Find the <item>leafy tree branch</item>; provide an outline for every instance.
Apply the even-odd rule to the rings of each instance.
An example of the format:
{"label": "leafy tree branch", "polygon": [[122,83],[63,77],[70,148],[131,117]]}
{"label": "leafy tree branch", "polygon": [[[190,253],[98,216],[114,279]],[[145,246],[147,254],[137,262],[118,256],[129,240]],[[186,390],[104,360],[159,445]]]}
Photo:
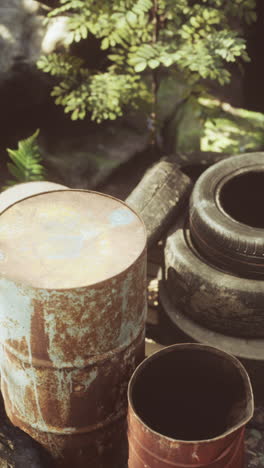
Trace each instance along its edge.
{"label": "leafy tree branch", "polygon": [[[195,93],[198,86],[201,92],[201,84],[205,88],[205,80],[215,80],[222,86],[230,81],[230,74],[226,64],[239,60],[248,61],[245,38],[241,37],[242,24],[256,20],[255,0],[135,0],[60,0],[58,7],[51,9],[48,18],[64,15],[68,16],[69,44],[87,40],[91,35],[100,40],[101,48],[107,53],[108,64],[105,70],[92,70],[87,68],[82,60],[69,54],[53,54],[41,58],[38,63],[40,69],[55,76],[58,81],[52,92],[56,103],[63,106],[73,120],[84,118],[89,111],[93,120],[100,122],[107,119],[116,119],[128,108],[141,105],[145,102],[149,103],[152,139],[157,139],[158,128],[157,109],[157,92],[165,70],[182,75]],[[152,85],[148,86],[151,78]]]}

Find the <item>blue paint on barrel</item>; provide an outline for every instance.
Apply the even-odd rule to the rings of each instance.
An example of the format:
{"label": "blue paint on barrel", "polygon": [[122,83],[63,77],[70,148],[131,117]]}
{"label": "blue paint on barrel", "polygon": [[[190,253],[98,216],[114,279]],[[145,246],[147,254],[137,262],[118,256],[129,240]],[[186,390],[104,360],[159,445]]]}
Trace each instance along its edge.
{"label": "blue paint on barrel", "polygon": [[110,214],[110,221],[111,225],[115,227],[125,225],[127,225],[135,221],[136,217],[132,212],[127,209],[123,208],[119,208],[115,210]]}

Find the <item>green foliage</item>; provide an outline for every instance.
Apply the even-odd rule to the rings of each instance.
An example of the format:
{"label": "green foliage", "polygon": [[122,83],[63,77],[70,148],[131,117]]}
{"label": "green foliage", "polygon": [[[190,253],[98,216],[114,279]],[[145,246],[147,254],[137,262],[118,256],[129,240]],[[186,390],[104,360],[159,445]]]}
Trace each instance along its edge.
{"label": "green foliage", "polygon": [[[106,51],[109,62],[107,69],[103,72],[96,70],[88,70],[83,61],[68,54],[53,54],[41,58],[38,64],[40,69],[57,77],[59,81],[52,93],[57,104],[64,106],[65,112],[70,112],[72,120],[83,119],[87,112],[91,112],[92,118],[98,122],[107,119],[114,119],[121,115],[126,106],[137,105],[147,100],[155,103],[158,81],[163,69],[170,68],[171,72],[181,73],[193,87],[204,79],[215,80],[222,85],[229,82],[230,74],[226,67],[228,62],[234,62],[239,59],[248,60],[245,40],[241,37],[239,27],[234,30],[234,24],[250,23],[256,19],[255,0],[196,0],[96,0],[60,0],[60,6],[49,13],[49,17],[68,14],[69,44],[87,39],[91,34],[101,41],[101,48]],[[150,74],[155,84],[151,95],[148,78]]]}
{"label": "green foliage", "polygon": [[10,173],[14,178],[13,180],[8,180],[5,188],[6,188],[20,182],[36,181],[43,180],[45,176],[45,172],[44,168],[41,163],[41,157],[38,146],[37,141],[39,130],[37,130],[34,134],[27,138],[18,142],[18,148],[14,150],[15,149],[7,149],[8,154],[12,162],[7,163],[7,166]]}
{"label": "green foliage", "polygon": [[264,143],[264,114],[233,107],[227,103],[222,103],[214,99],[201,99],[199,101],[204,110],[206,116],[201,143],[201,151],[224,152],[228,154],[236,154],[244,152],[262,150]]}
{"label": "green foliage", "polygon": [[83,64],[83,60],[77,57],[66,54],[57,54],[55,53],[48,56],[43,56],[39,59],[38,64],[38,68],[46,72],[51,74],[51,75],[60,77],[66,75],[73,79],[77,78],[79,73],[81,73],[82,68]]}

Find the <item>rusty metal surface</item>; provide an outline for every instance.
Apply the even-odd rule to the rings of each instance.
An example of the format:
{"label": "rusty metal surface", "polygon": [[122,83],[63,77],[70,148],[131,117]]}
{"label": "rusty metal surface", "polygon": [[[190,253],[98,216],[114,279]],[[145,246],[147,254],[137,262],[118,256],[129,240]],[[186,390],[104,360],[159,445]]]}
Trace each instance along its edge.
{"label": "rusty metal surface", "polygon": [[173,467],[184,468],[190,467],[225,468],[244,468],[244,426],[253,416],[253,399],[251,386],[246,371],[236,358],[212,347],[196,344],[180,344],[167,347],[148,358],[138,366],[129,383],[128,396],[129,403],[128,416],[129,468],[169,468]]}
{"label": "rusty metal surface", "polygon": [[130,266],[141,253],[145,244],[145,231],[141,221],[134,211],[121,202],[111,197],[92,192],[73,190],[67,190],[36,195],[15,204],[3,213],[0,219],[0,264],[2,275],[13,280],[22,281],[38,288],[46,288],[59,289],[80,287],[97,283],[117,275]]}
{"label": "rusty metal surface", "polygon": [[55,459],[54,466],[99,467],[117,468],[124,460],[126,448],[125,425],[127,383],[133,371],[144,355],[144,329],[146,313],[146,238],[144,226],[136,214],[122,202],[107,196],[93,192],[69,190],[42,194],[25,199],[6,210],[0,217],[0,238],[1,262],[0,295],[1,385],[7,413],[13,423],[27,432],[46,447]]}
{"label": "rusty metal surface", "polygon": [[29,182],[17,184],[7,189],[0,193],[0,212],[4,211],[8,207],[18,201],[35,194],[51,191],[58,190],[64,190],[68,187],[56,183],[45,181],[32,181],[34,182]]}

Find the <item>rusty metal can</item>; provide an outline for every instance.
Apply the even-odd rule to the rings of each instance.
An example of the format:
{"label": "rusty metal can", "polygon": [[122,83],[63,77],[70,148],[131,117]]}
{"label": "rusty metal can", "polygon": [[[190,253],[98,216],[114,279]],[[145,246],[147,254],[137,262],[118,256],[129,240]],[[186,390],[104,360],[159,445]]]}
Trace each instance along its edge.
{"label": "rusty metal can", "polygon": [[36,194],[51,191],[60,190],[64,190],[69,187],[63,185],[52,182],[46,181],[32,181],[30,182],[20,183],[12,186],[0,193],[0,212],[2,212],[7,208],[16,202],[33,195]]}
{"label": "rusty metal can", "polygon": [[144,356],[144,330],[146,311],[146,235],[144,225],[136,213],[121,201],[99,193],[76,190],[64,190],[31,196],[13,205],[0,215],[0,275],[1,385],[6,411],[11,421],[29,434],[47,448],[54,458],[54,466],[97,468],[122,466],[126,456],[126,439],[127,385],[132,372]]}
{"label": "rusty metal can", "polygon": [[129,405],[128,414],[129,468],[203,468],[244,468],[244,426],[252,418],[254,405],[250,381],[244,368],[236,358],[215,348],[198,344],[178,344],[164,348],[143,361],[135,371],[129,383],[128,394]]}

